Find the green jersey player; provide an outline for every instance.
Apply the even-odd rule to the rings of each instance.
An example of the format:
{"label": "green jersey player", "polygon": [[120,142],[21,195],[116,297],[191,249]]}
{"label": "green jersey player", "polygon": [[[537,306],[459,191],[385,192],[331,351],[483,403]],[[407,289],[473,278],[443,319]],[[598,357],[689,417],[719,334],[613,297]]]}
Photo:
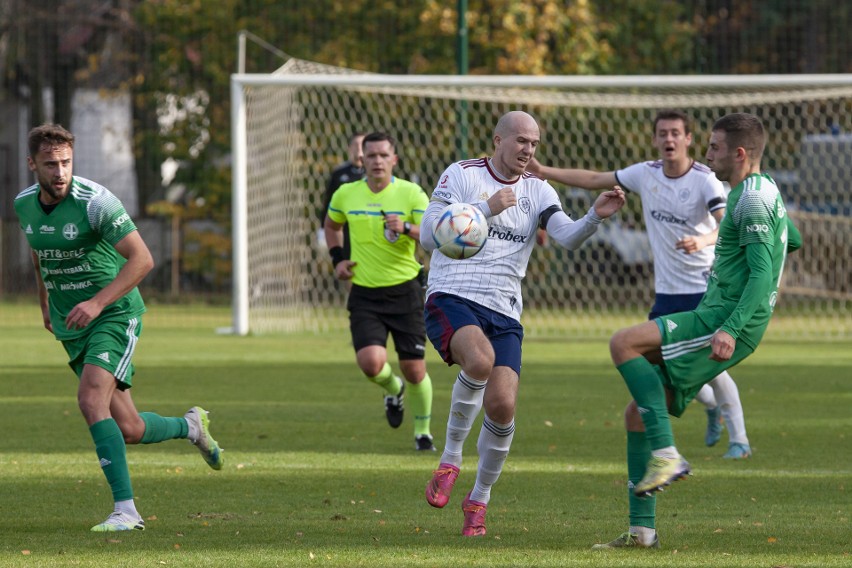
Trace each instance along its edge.
{"label": "green jersey player", "polygon": [[668,414],[679,416],[701,387],[721,372],[743,360],[756,349],[768,325],[776,300],[787,253],[801,247],[801,236],[789,218],[777,187],[771,178],[759,170],[765,143],[765,132],[759,119],[751,114],[735,113],[722,117],[713,126],[706,160],[718,179],[731,185],[726,215],[721,222],[707,291],[696,310],[668,315],[616,332],[610,342],[611,355],[633,398],[626,411],[628,479],[631,493],[629,530],[614,540],[593,548],[659,547],[655,526],[655,500],[643,498],[690,474],[690,466],[677,451]]}
{"label": "green jersey player", "polygon": [[79,378],[78,404],[91,433],[102,470],[110,486],[115,504],[113,513],[103,522],[91,528],[97,532],[144,529],[144,523],[135,506],[126,455],[126,443],[155,443],[170,439],[187,438],[198,447],[208,464],[215,469],[221,469],[223,461],[219,446],[209,433],[207,413],[201,407],[194,406],[182,417],[163,417],[153,413],[137,411],[130,394],[133,373],[132,356],[142,330],[141,317],[146,308],[136,287],[154,265],[149,251],[119,199],[104,187],[92,181],[72,175],[74,136],[59,125],[48,124],[32,129],[28,137],[28,166],[36,178],[36,184],[22,191],[15,199],[14,207],[32,252],[44,325],[63,345],[69,357],[69,364]]}

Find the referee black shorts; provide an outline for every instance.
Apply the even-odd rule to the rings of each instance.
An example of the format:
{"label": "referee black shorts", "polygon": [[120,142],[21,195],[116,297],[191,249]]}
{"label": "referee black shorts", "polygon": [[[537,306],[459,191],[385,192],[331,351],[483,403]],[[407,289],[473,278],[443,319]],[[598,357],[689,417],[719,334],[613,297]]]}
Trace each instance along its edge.
{"label": "referee black shorts", "polygon": [[424,290],[416,277],[410,281],[390,287],[374,288],[353,285],[350,292],[347,305],[350,315],[350,329],[354,348],[356,352],[365,347],[375,345],[386,347],[388,335],[392,336],[396,351],[400,360],[424,359],[425,355],[426,332],[423,315],[424,299]]}

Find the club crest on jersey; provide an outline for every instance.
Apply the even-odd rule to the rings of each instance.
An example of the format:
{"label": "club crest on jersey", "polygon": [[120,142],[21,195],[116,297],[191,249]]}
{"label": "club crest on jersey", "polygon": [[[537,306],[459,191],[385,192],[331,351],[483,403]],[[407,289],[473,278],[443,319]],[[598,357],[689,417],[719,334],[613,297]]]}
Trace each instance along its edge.
{"label": "club crest on jersey", "polygon": [[688,188],[681,188],[679,191],[678,195],[679,199],[682,203],[686,203],[689,199],[689,196],[690,192]]}
{"label": "club crest on jersey", "polygon": [[518,205],[522,212],[529,214],[531,207],[531,203],[528,197],[521,197],[518,201]]}
{"label": "club crest on jersey", "polygon": [[396,243],[399,239],[399,234],[389,228],[385,224],[383,232],[385,239],[390,243]]}
{"label": "club crest on jersey", "polygon": [[75,240],[79,234],[77,227],[73,223],[69,223],[64,226],[62,231],[63,237],[67,240]]}

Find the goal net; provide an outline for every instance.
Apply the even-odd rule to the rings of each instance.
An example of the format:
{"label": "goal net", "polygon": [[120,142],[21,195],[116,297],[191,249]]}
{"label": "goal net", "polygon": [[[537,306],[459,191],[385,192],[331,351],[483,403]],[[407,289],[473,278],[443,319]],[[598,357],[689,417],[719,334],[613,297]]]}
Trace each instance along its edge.
{"label": "goal net", "polygon": [[[713,121],[728,112],[743,111],[757,114],[767,127],[769,138],[762,168],[774,176],[803,235],[804,247],[790,257],[773,327],[775,335],[847,338],[852,334],[852,195],[847,186],[852,174],[852,75],[627,77],[395,76],[361,73],[294,59],[270,75],[236,75],[232,77],[234,174],[234,329],[235,333],[283,331],[320,331],[346,326],[345,287],[335,279],[321,231],[321,213],[326,183],[333,168],[345,159],[348,139],[354,132],[389,131],[398,141],[398,176],[417,182],[430,194],[443,170],[453,161],[491,154],[493,129],[499,115],[517,108],[531,113],[541,125],[542,140],[536,156],[546,164],[608,171],[657,157],[651,143],[653,117],[660,108],[679,108],[693,117],[693,157],[702,160]],[[630,199],[617,219],[608,220],[579,251],[567,251],[554,244],[534,250],[524,284],[525,303],[524,324],[529,335],[602,336],[645,317],[653,299],[653,262],[637,199]],[[582,216],[593,201],[594,193],[554,184],[572,218]]]}

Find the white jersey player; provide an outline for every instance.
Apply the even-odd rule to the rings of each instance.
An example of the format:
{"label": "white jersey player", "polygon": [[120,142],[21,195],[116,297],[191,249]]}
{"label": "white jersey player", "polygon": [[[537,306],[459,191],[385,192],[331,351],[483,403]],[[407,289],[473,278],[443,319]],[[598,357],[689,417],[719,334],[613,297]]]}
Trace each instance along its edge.
{"label": "white jersey player", "polygon": [[[545,181],[529,173],[524,173],[514,180],[503,179],[494,169],[488,157],[453,163],[443,174],[432,195],[430,205],[424,216],[425,226],[431,226],[446,205],[453,203],[470,203],[480,207],[488,219],[488,238],[486,244],[478,254],[461,262],[434,251],[431,257],[427,296],[437,292],[453,294],[470,300],[519,321],[522,309],[521,281],[524,277],[534,244],[536,231],[539,226],[546,227],[553,239],[566,248],[575,249],[596,231],[601,219],[593,210],[575,223],[563,212],[557,192]],[[517,202],[516,206],[510,207],[492,217],[486,201],[504,188],[511,188]],[[424,242],[428,250],[435,248],[435,243]],[[423,238],[428,239],[430,235],[427,231]]]}
{"label": "white jersey player", "polygon": [[[576,169],[561,169],[543,166],[534,160],[529,169],[546,179],[588,189],[602,189],[618,183],[627,191],[640,195],[644,218],[654,256],[655,270],[655,302],[649,315],[650,319],[676,312],[692,310],[697,306],[707,287],[707,280],[713,260],[718,225],[725,213],[726,189],[706,165],[694,161],[688,154],[692,139],[689,117],[679,110],[662,110],[655,116],[653,144],[660,154],[659,160],[635,164],[617,171],[604,172]],[[736,459],[748,457],[751,453],[737,387],[729,373],[725,372],[701,389],[696,399],[706,406],[707,424],[705,443],[709,446],[716,445],[721,435],[720,413],[724,417],[729,433],[729,447],[724,457]]]}
{"label": "white jersey player", "polygon": [[[673,178],[666,175],[663,160],[635,164],[614,173],[624,190],[640,195],[645,224],[654,255],[654,269],[655,290],[657,294],[703,294],[707,287],[707,280],[714,257],[717,223],[713,216],[716,211],[724,212],[726,204],[726,192],[723,185],[706,165],[693,161],[683,175]],[[712,242],[688,255],[673,245],[688,236],[703,237],[712,235]]]}
{"label": "white jersey player", "polygon": [[462,447],[479,412],[484,406],[485,414],[478,441],[479,461],[475,484],[461,504],[464,513],[463,536],[485,535],[485,515],[492,487],[501,472],[513,438],[515,405],[520,371],[523,330],[519,320],[523,306],[520,283],[525,273],[538,228],[545,228],[551,238],[565,247],[575,248],[595,232],[598,224],[623,206],[625,197],[620,187],[601,194],[588,214],[575,223],[562,210],[558,195],[548,183],[524,172],[541,140],[537,123],[528,113],[513,111],[503,116],[496,125],[493,138],[495,149],[492,157],[454,163],[442,175],[422,219],[422,226],[429,227],[449,203],[464,202],[479,207],[490,223],[487,243],[477,255],[465,260],[450,260],[437,251],[430,231],[421,231],[421,244],[432,253],[425,314],[428,336],[446,363],[462,367],[453,388],[445,448],[439,464],[425,490],[428,504],[440,508],[446,505],[462,464]]}

